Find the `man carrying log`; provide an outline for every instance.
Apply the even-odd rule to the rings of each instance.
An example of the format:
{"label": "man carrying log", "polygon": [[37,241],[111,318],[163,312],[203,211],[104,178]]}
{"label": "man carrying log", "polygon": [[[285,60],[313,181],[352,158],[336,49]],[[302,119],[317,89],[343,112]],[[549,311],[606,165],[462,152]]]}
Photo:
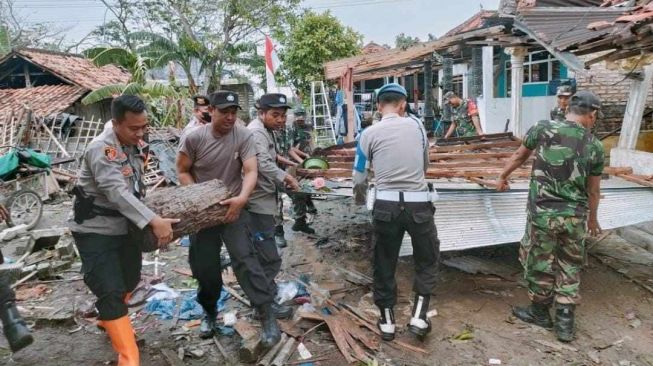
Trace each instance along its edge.
{"label": "man carrying log", "polygon": [[[290,107],[287,103],[286,95],[280,94],[265,94],[257,101],[258,118],[252,121],[247,127],[252,133],[256,148],[256,156],[258,164],[258,175],[257,184],[249,199],[247,210],[250,214],[251,227],[254,244],[261,264],[269,282],[269,287],[276,296],[277,287],[275,279],[281,268],[281,261],[275,241],[275,216],[280,198],[280,189],[287,187],[293,191],[299,190],[299,184],[294,177],[276,165],[278,149],[274,133],[284,128],[286,123],[286,113]],[[271,305],[276,318],[288,318],[292,316],[292,308],[275,303]]]}
{"label": "man carrying log", "polygon": [[459,137],[483,136],[483,132],[480,124],[479,113],[475,102],[471,99],[465,100],[461,98],[452,91],[448,91],[443,97],[444,103],[449,105],[451,108],[451,116],[452,122],[444,137],[444,138],[448,138],[452,136],[455,131],[458,138]]}
{"label": "man carrying log", "polygon": [[173,236],[172,224],[179,220],[160,218],[141,202],[145,194],[145,186],[142,180],[145,159],[143,138],[148,125],[148,118],[144,102],[136,96],[123,95],[113,100],[111,105],[112,127],[105,130],[90,143],[85,153],[75,189],[74,216],[69,225],[81,258],[85,283],[97,298],[96,305],[99,315],[98,326],[105,329],[111,340],[112,346],[119,355],[118,366],[139,365],[139,354],[126,303],[140,280],[142,255],[139,235],[129,235],[149,225],[157,238],[159,246],[164,248]]}
{"label": "man carrying log", "polygon": [[393,340],[395,335],[395,322],[393,308],[397,299],[395,274],[398,257],[403,237],[406,231],[411,235],[416,273],[414,284],[414,303],[408,330],[422,339],[431,331],[431,324],[427,316],[431,294],[435,285],[439,250],[439,242],[433,216],[436,210],[432,202],[435,192],[431,192],[424,177],[429,163],[429,142],[422,124],[418,119],[406,116],[407,92],[402,86],[392,83],[384,86],[377,92],[379,109],[384,117],[380,122],[364,130],[358,144],[354,166],[354,193],[357,203],[363,203],[367,185],[368,169],[372,164],[376,181],[376,199],[372,212],[375,238],[374,259],[374,300],[381,314],[378,326],[384,340]]}
{"label": "man carrying log", "polygon": [[569,342],[574,339],[574,310],[580,299],[579,290],[581,269],[584,262],[586,233],[597,235],[601,231],[597,218],[600,195],[600,181],[604,166],[604,152],[602,144],[590,131],[600,113],[601,102],[593,92],[580,91],[571,97],[565,121],[540,121],[528,131],[521,146],[506,165],[497,183],[497,190],[502,191],[509,189],[508,179],[511,173],[525,162],[535,152],[529,191],[526,231],[520,246],[520,260],[524,268],[524,276],[528,284],[528,293],[532,303],[528,306],[513,308],[512,313],[521,320],[549,329],[554,327],[549,308],[555,303],[555,334],[560,341]]}
{"label": "man carrying log", "polygon": [[262,344],[268,348],[280,341],[280,333],[272,306],[274,299],[274,292],[270,287],[270,281],[266,275],[250,236],[248,212],[244,209],[257,182],[257,166],[255,142],[251,132],[247,128],[237,124],[237,113],[240,108],[237,94],[233,92],[219,91],[209,96],[211,119],[211,123],[193,130],[181,141],[177,161],[178,178],[183,186],[219,178],[235,196],[221,203],[229,207],[223,224],[202,230],[192,236],[189,251],[189,261],[193,276],[199,281],[198,300],[205,312],[205,317],[200,326],[200,337],[211,338],[215,333],[217,312],[216,308],[222,286],[220,255],[222,244],[226,246],[232,261],[232,265],[240,286],[262,316]]}

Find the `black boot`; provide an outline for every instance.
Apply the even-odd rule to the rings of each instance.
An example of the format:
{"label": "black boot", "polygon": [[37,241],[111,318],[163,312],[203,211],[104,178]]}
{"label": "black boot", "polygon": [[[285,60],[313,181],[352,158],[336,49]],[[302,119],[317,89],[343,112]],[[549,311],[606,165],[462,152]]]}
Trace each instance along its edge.
{"label": "black boot", "polygon": [[260,313],[261,317],[262,332],[261,333],[261,343],[264,348],[270,348],[279,342],[281,338],[281,334],[272,308],[272,304],[271,303],[260,306],[257,311]]}
{"label": "black boot", "polygon": [[410,332],[414,334],[421,340],[431,331],[431,323],[426,314],[427,314],[429,308],[430,296],[426,295],[417,295],[416,293],[414,300],[413,310],[412,310],[410,322],[408,326]]}
{"label": "black boot", "polygon": [[529,306],[521,307],[513,307],[512,312],[516,317],[525,322],[533,324],[550,330],[553,326],[553,324],[549,310],[550,305],[540,303],[532,302]]}
{"label": "black boot", "polygon": [[311,198],[307,202],[306,206],[307,206],[306,212],[313,215],[316,215],[318,212]]}
{"label": "black boot", "polygon": [[8,342],[12,352],[16,352],[30,345],[33,341],[32,335],[25,322],[20,315],[17,309],[14,301],[9,301],[4,304],[0,305],[0,316],[3,326],[4,334]]}
{"label": "black boot", "polygon": [[305,219],[297,219],[292,227],[293,232],[294,231],[298,231],[303,232],[309,234],[315,234],[315,230],[309,226]]}
{"label": "black boot", "polygon": [[284,230],[282,225],[278,225],[275,229],[275,242],[278,248],[283,248],[287,247],[287,242],[285,238],[285,235]]}
{"label": "black boot", "polygon": [[379,308],[381,313],[381,317],[377,323],[377,327],[381,332],[381,336],[384,341],[390,341],[394,340],[395,336],[395,327],[396,329],[394,314],[392,308]]}
{"label": "black boot", "polygon": [[[275,302],[271,304],[271,308],[275,318],[278,319],[288,319],[292,317],[294,311],[292,307],[293,306],[283,305]],[[255,309],[253,316],[254,319],[261,320],[262,316],[258,309]]]}
{"label": "black boot", "polygon": [[555,327],[555,332],[558,340],[562,342],[570,342],[574,340],[574,335],[575,331],[574,327],[575,317],[574,313],[575,309],[575,305],[571,304],[557,304],[555,318],[556,316]]}
{"label": "black boot", "polygon": [[211,338],[215,335],[216,321],[216,314],[209,314],[207,313],[201,322],[200,327],[200,335],[199,333],[200,338],[205,339]]}

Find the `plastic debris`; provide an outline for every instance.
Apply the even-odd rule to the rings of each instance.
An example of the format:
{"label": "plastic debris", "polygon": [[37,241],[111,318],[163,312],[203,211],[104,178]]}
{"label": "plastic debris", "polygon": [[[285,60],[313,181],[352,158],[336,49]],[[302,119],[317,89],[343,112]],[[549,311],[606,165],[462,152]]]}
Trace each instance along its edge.
{"label": "plastic debris", "polygon": [[310,352],[305,346],[303,343],[300,343],[297,348],[297,350],[301,358],[304,360],[312,358],[312,354]]}
{"label": "plastic debris", "polygon": [[237,311],[233,310],[229,312],[228,312],[223,315],[223,321],[225,326],[230,327],[231,327],[236,324],[237,321],[236,312]]}
{"label": "plastic debris", "polygon": [[217,326],[218,332],[221,334],[219,335],[228,336],[232,336],[235,334],[235,330],[233,327],[221,326]]}
{"label": "plastic debris", "polygon": [[283,303],[287,301],[291,300],[297,297],[304,297],[309,295],[304,285],[297,281],[286,281],[278,284],[277,296],[275,299],[277,303]]}
{"label": "plastic debris", "polygon": [[152,286],[152,289],[158,291],[154,295],[150,296],[147,300],[149,302],[155,300],[168,300],[175,299],[179,297],[179,295],[174,289],[170,288],[167,284],[163,283],[159,283]]}
{"label": "plastic debris", "polygon": [[491,358],[489,360],[489,364],[492,365],[501,365],[502,363],[503,362],[499,359]]}
{"label": "plastic debris", "polygon": [[189,247],[190,245],[190,240],[189,236],[185,236],[180,239],[180,246],[183,247]]}
{"label": "plastic debris", "polygon": [[155,299],[148,302],[144,310],[147,312],[160,317],[160,319],[165,320],[172,319],[174,315],[174,311],[176,303],[176,300],[159,300]]}

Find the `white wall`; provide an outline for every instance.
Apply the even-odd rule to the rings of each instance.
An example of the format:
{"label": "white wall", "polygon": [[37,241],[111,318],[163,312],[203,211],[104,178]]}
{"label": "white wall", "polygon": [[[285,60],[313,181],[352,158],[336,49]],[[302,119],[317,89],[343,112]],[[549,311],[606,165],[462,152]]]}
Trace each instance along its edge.
{"label": "white wall", "polygon": [[[478,104],[482,127],[485,133],[500,133],[504,132],[506,121],[511,118],[511,98],[491,98],[487,104],[485,98],[479,96]],[[531,127],[537,122],[541,120],[550,118],[550,111],[556,104],[556,96],[546,96],[544,97],[524,97],[522,101],[523,131],[527,131]]]}

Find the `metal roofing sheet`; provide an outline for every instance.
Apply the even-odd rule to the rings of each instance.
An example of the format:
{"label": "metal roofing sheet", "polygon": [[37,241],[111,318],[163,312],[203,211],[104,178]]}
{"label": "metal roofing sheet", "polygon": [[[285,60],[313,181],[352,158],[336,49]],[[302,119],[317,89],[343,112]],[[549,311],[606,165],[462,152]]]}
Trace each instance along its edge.
{"label": "metal roofing sheet", "polygon": [[[490,246],[521,241],[526,223],[526,214],[527,190],[513,191],[501,193],[490,191],[466,190],[440,190],[440,199],[436,204],[437,209],[434,218],[438,231],[442,251],[448,251]],[[653,188],[608,188],[602,190],[603,197],[599,209],[599,222],[604,229],[616,228],[653,220]],[[401,256],[412,255],[412,248],[409,236],[406,235],[400,251]]]}
{"label": "metal roofing sheet", "polygon": [[568,7],[566,8],[538,8],[522,9],[516,19],[515,26],[519,29],[534,34],[543,42],[559,51],[563,51],[575,45],[585,43],[613,32],[614,28],[605,28],[598,30],[591,30],[587,28],[591,23],[604,22],[613,23],[628,10],[623,8],[615,9],[602,8]]}

